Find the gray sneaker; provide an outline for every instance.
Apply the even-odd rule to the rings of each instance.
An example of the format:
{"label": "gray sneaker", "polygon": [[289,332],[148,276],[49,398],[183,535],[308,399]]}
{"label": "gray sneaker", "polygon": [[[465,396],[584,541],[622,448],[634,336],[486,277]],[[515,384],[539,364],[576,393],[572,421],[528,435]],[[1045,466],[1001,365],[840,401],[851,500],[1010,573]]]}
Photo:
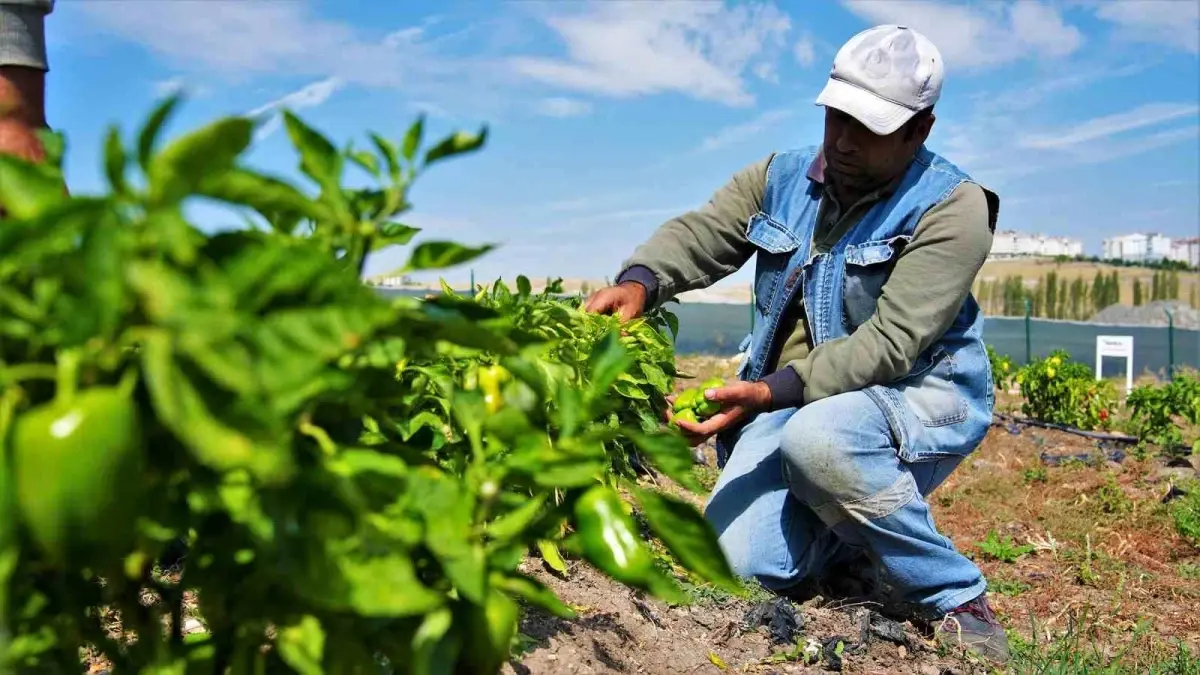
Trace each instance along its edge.
{"label": "gray sneaker", "polygon": [[1010,657],[1008,640],[1004,628],[997,620],[987,601],[985,593],[949,612],[942,620],[936,631],[935,636],[938,643],[951,649],[964,648],[1001,665],[1007,663]]}

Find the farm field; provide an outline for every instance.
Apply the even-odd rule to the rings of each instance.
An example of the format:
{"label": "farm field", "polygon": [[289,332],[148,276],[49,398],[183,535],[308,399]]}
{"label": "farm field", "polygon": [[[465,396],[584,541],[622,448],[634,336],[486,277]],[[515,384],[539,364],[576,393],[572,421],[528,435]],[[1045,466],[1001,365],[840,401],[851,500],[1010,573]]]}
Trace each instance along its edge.
{"label": "farm field", "polygon": [[[1196,458],[1169,466],[1156,459],[1137,460],[1131,456],[1091,464],[1077,461],[1050,467],[1041,455],[1097,454],[1096,443],[1076,435],[1028,426],[1016,433],[996,425],[982,445],[931,498],[936,523],[958,548],[974,558],[988,576],[993,606],[1011,633],[1015,658],[1008,672],[1092,673],[1099,672],[1200,673],[1200,616],[1192,610],[1200,597],[1200,551],[1180,535],[1162,498],[1197,476]],[[522,621],[524,654],[508,666],[510,673],[611,673],[828,672],[828,663],[805,665],[802,656],[787,653],[794,645],[773,645],[768,627],[747,626],[746,614],[773,597],[760,589],[743,599],[694,587],[690,607],[672,607],[631,593],[580,564],[572,564],[568,580],[527,561],[564,600],[583,609],[577,622],[563,622],[535,614]],[[871,602],[827,593],[796,604],[799,643],[845,640],[843,673],[993,673],[990,668],[958,656],[939,653],[912,624],[900,622],[903,633],[888,633],[895,625],[873,611]],[[730,374],[729,361],[715,358],[683,359],[681,370],[699,377]],[[715,456],[707,450],[709,465],[695,469],[709,485],[716,479]],[[1003,393],[998,409],[1011,411],[1019,403]],[[871,637],[862,652],[864,628]]]}
{"label": "farm field", "polygon": [[[421,118],[396,142],[372,135],[373,152],[343,149],[289,112],[283,121],[312,194],[240,163],[253,138],[251,119],[227,117],[162,144],[158,137],[179,100],[170,97],[153,110],[130,146],[114,127],[105,146],[110,194],[83,197],[64,190],[61,142],[44,165],[0,158],[6,204],[12,204],[0,274],[5,311],[0,348],[0,668],[10,672],[282,672],[319,673],[802,672],[943,673],[987,670],[963,656],[934,650],[919,627],[853,590],[855,579],[830,578],[784,600],[735,579],[700,511],[716,476],[710,448],[702,463],[662,420],[668,394],[693,380],[732,374],[728,358],[677,359],[679,316],[657,309],[631,322],[581,311],[560,285],[538,293],[527,276],[462,295],[385,297],[360,281],[369,250],[408,245],[417,231],[392,219],[408,210],[407,189],[432,164],[482,148],[487,134],[458,132],[426,146]],[[1017,407],[1040,422],[1137,433],[1138,444],[1094,461],[1094,442],[1009,421],[999,426],[932,499],[943,530],[987,571],[1015,646],[1014,672],[1198,672],[1200,625],[1190,608],[1200,595],[1200,481],[1195,480],[1200,380],[1191,374],[1133,392],[1127,414],[1113,387],[1059,351],[1016,371],[1006,357],[990,353],[999,390],[1019,382],[1023,401],[1002,395],[1001,412]],[[181,203],[198,195],[256,211],[270,229],[206,233],[184,219]],[[405,270],[438,270],[472,261],[490,250],[434,239],[410,246]],[[351,162],[379,180],[379,189],[343,187],[343,171]]]}

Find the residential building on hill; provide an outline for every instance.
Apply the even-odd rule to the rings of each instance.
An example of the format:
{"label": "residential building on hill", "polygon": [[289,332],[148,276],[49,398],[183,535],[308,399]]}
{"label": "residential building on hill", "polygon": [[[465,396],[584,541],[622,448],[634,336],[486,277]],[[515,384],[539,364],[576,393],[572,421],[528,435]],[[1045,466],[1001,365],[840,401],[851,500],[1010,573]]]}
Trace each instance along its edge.
{"label": "residential building on hill", "polygon": [[1172,244],[1170,238],[1157,233],[1135,233],[1104,239],[1103,244],[1103,258],[1107,260],[1121,260],[1129,262],[1147,262],[1166,259],[1170,259],[1172,255]]}
{"label": "residential building on hill", "polygon": [[989,258],[995,259],[1029,257],[1054,257],[1063,256],[1074,257],[1083,255],[1083,245],[1081,241],[1065,237],[1053,237],[1040,234],[1027,234],[1011,230],[995,232]]}

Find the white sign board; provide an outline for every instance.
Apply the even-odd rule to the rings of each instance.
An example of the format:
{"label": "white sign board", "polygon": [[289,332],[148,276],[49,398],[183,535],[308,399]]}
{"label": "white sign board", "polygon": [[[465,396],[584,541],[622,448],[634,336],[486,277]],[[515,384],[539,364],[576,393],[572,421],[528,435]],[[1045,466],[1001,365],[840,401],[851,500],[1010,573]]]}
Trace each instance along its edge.
{"label": "white sign board", "polygon": [[1126,362],[1126,395],[1133,389],[1133,336],[1111,336],[1099,335],[1096,341],[1096,360],[1095,371],[1097,380],[1102,379],[1101,373],[1102,359],[1106,357],[1124,358]]}

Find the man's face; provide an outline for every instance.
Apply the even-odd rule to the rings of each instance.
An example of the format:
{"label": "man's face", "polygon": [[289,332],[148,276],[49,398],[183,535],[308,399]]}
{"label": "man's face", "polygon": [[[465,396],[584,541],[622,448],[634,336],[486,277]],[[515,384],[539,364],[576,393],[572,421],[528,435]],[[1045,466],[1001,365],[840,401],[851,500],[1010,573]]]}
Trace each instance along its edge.
{"label": "man's face", "polygon": [[914,156],[916,151],[927,138],[933,122],[932,114],[914,119],[892,134],[885,136],[876,135],[851,116],[839,110],[826,106],[825,111],[825,131],[823,147],[827,173],[831,174],[835,186],[850,190],[869,190],[888,182],[904,171]]}

